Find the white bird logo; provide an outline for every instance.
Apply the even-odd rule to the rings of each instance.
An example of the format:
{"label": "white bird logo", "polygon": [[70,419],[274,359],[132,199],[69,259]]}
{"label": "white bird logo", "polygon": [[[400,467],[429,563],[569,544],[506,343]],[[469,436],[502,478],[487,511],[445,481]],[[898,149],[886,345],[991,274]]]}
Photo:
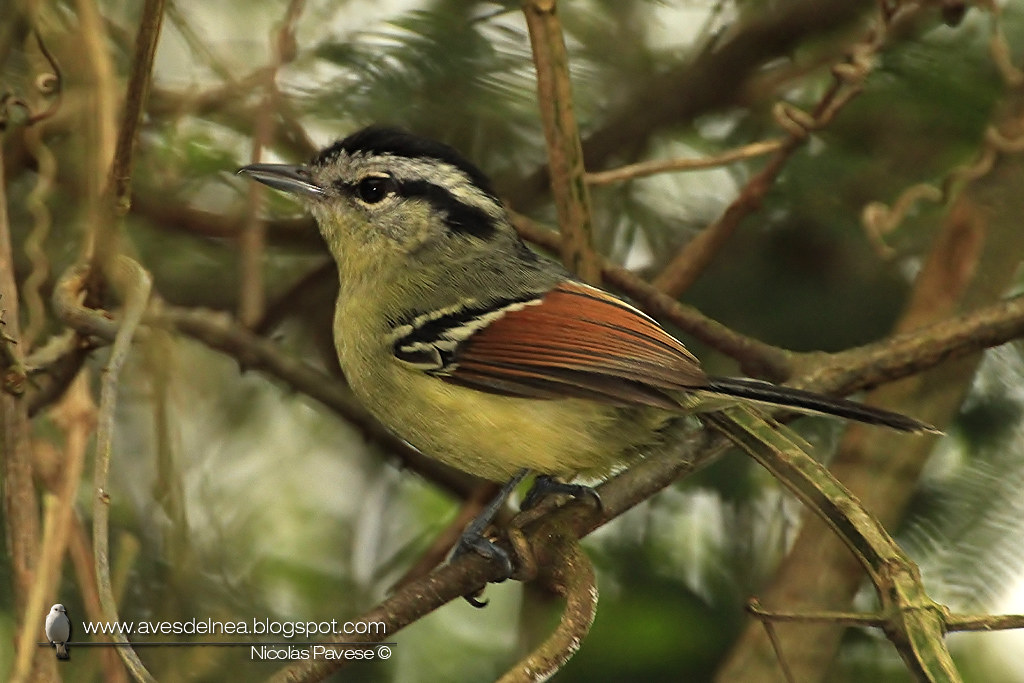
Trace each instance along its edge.
{"label": "white bird logo", "polygon": [[55,604],[51,608],[46,618],[45,625],[45,631],[47,638],[56,648],[56,655],[58,659],[66,660],[70,658],[68,647],[68,643],[71,637],[71,624],[65,608],[62,604]]}

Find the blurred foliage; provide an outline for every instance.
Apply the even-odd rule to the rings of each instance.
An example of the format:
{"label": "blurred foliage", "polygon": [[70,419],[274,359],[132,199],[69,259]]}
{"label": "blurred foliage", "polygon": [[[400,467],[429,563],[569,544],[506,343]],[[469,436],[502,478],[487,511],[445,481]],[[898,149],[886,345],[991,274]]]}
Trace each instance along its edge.
{"label": "blurred foliage", "polygon": [[[395,468],[386,453],[320,405],[193,341],[155,334],[137,344],[123,377],[111,484],[113,565],[124,620],[345,620],[374,605],[455,516],[458,505],[427,482]],[[989,16],[974,8],[956,28],[930,13],[883,50],[862,94],[791,159],[773,189],[684,299],[719,321],[772,343],[795,349],[837,350],[877,339],[890,330],[942,215],[941,207],[920,205],[887,240],[896,255],[880,258],[860,225],[860,210],[870,201],[889,202],[914,182],[936,182],[973,155],[1004,88],[988,54]],[[278,72],[274,135],[265,156],[297,162],[314,148],[372,122],[396,124],[450,142],[496,178],[500,192],[536,170],[545,158],[528,36],[516,4],[454,0],[309,2],[297,24],[297,55]],[[743,602],[769,580],[793,535],[800,508],[745,459],[730,456],[594,534],[585,544],[598,569],[603,598],[592,633],[558,680],[709,680],[744,623]],[[249,160],[255,117],[268,103],[255,73],[267,64],[285,3],[176,1],[165,23],[134,175],[136,203],[126,227],[127,246],[155,276],[155,292],[172,303],[234,312],[241,283],[238,243],[230,234],[244,214],[248,186],[232,172]],[[957,425],[922,484],[902,535],[935,595],[957,610],[1024,609],[1021,490],[1024,477],[1024,368],[1019,344],[990,354]],[[587,1],[560,4],[572,61],[576,113],[587,136],[661,75],[684,66],[771,3]],[[658,273],[680,246],[721,213],[763,161],[756,159],[705,172],[660,175],[593,189],[597,246],[645,275]],[[827,69],[865,29],[860,23],[839,32],[806,35],[800,48],[759,66],[734,104],[651,132],[648,140],[621,140],[610,158],[622,161],[705,155],[781,133],[768,112],[779,99],[811,108],[831,79]],[[396,635],[393,660],[353,665],[358,680],[484,680],[501,674],[524,649],[523,635],[538,632],[520,616],[553,611],[518,585],[489,586],[490,607],[480,612],[454,603]],[[57,160],[42,296],[81,251],[87,178],[89,81],[80,35],[80,3],[36,3],[38,27],[63,70],[63,98],[57,115],[43,124],[43,142]],[[297,283],[326,262],[317,238],[271,232],[262,263],[268,307],[276,316],[267,333],[287,351],[333,371],[335,362],[325,336],[332,313],[333,274],[302,290]],[[271,674],[282,662],[252,662],[247,648],[151,648],[140,654],[161,680],[250,679]],[[23,248],[37,223],[27,204],[40,167],[23,129],[12,123],[3,135],[4,172],[19,284],[33,270]],[[22,2],[0,7],[0,90],[30,99],[44,61],[17,18]],[[879,634],[850,629],[833,680],[907,680],[907,674],[889,644]],[[968,681],[1020,680],[1024,672],[1005,673],[1021,642],[965,635],[952,642]],[[128,72],[138,9],[110,0],[97,0],[119,87]],[[0,673],[10,666],[14,636],[13,596],[0,589]],[[1021,4],[1005,3],[1002,27],[1020,64],[1024,17]],[[66,671],[69,680],[100,680],[99,655],[80,647]],[[69,561],[57,596],[77,621],[86,610]],[[833,444],[840,426],[809,418],[796,425],[824,452]],[[274,219],[296,217],[296,203],[267,192],[263,210]],[[33,422],[34,437],[59,443],[59,432],[45,412]],[[714,371],[731,372],[730,361],[697,343],[692,346]],[[530,214],[551,223],[555,212],[542,196]],[[107,353],[98,350],[87,365],[97,379]],[[90,515],[89,485],[82,485],[79,515]],[[0,585],[12,585],[7,556],[3,556]]]}

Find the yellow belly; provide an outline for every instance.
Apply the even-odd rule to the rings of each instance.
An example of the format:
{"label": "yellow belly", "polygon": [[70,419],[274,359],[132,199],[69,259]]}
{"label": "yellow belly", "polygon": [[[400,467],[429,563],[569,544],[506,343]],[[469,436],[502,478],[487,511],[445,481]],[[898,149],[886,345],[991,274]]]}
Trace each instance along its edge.
{"label": "yellow belly", "polygon": [[638,450],[657,439],[656,431],[675,415],[652,409],[622,409],[581,399],[541,400],[507,397],[462,387],[396,364],[372,385],[352,377],[353,389],[372,413],[393,431],[425,454],[466,472],[495,481],[504,481],[523,468],[568,479],[577,475],[602,476]]}

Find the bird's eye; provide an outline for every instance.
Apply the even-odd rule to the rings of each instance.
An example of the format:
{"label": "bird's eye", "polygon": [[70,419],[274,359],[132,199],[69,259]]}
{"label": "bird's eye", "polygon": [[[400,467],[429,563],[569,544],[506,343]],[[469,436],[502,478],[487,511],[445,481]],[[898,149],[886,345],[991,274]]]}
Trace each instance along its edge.
{"label": "bird's eye", "polygon": [[368,204],[375,204],[381,201],[388,195],[396,191],[395,181],[392,178],[384,176],[373,176],[364,178],[357,183],[356,188],[356,192],[359,198],[364,202]]}

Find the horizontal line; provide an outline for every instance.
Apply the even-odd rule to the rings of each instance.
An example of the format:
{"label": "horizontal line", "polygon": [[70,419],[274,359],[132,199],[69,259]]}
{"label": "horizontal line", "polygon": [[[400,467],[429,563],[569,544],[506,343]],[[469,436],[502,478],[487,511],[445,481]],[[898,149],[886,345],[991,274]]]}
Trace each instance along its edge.
{"label": "horizontal line", "polygon": [[[72,647],[143,647],[166,646],[178,647],[195,646],[218,646],[222,647],[233,646],[313,646],[318,645],[336,647],[349,647],[353,646],[370,647],[385,645],[396,645],[396,642],[327,642],[315,641],[301,642],[285,641],[265,642],[243,641],[143,641],[121,642],[91,641],[68,641],[67,646]],[[38,647],[52,646],[50,642],[37,642]]]}

